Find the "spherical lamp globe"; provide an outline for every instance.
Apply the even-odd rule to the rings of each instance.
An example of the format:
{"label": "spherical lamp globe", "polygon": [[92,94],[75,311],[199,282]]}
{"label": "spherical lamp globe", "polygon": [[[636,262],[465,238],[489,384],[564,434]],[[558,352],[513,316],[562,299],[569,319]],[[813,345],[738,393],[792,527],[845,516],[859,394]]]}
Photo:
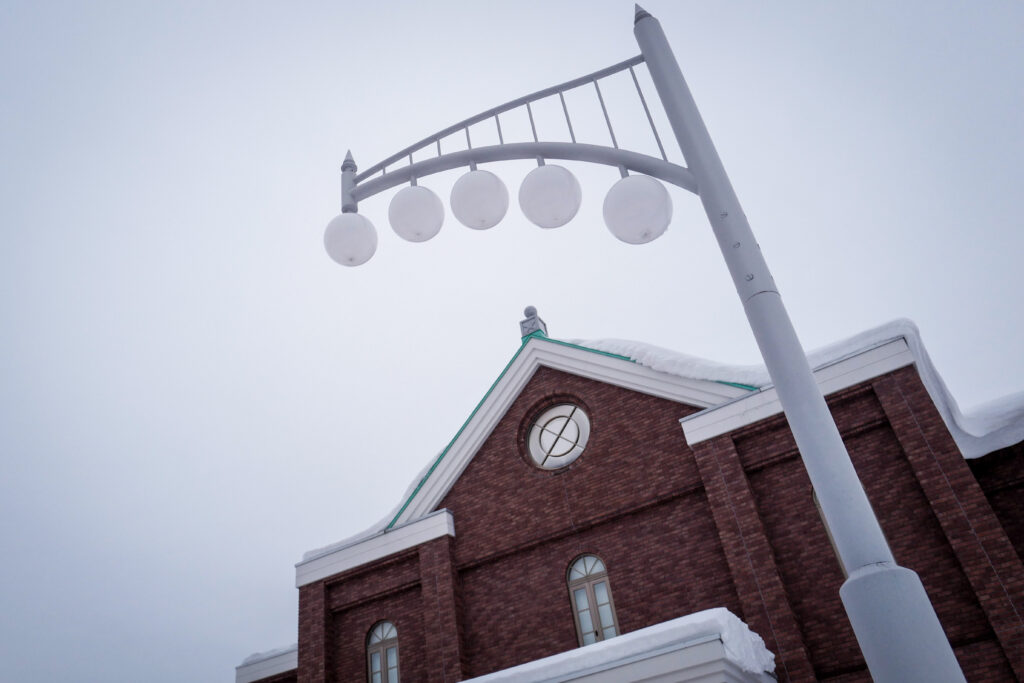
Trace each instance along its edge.
{"label": "spherical lamp globe", "polygon": [[404,188],[394,196],[389,206],[389,221],[396,234],[409,242],[423,242],[437,235],[444,221],[444,209],[440,198],[429,189],[421,186],[409,186]]}
{"label": "spherical lamp globe", "polygon": [[324,238],[325,249],[331,258],[336,262],[345,266],[358,266],[368,261],[374,255],[377,245],[377,237],[376,230],[368,219],[356,213],[342,213],[330,221],[325,231]]}
{"label": "spherical lamp globe", "polygon": [[642,244],[652,241],[664,233],[671,221],[672,211],[671,199],[665,187],[657,180],[649,176],[641,175],[631,175],[623,178],[616,182],[606,196],[603,207],[604,220],[609,229],[618,239],[631,244]]}
{"label": "spherical lamp globe", "polygon": [[453,214],[463,225],[476,230],[488,229],[496,225],[504,216],[507,211],[509,200],[508,191],[503,182],[493,173],[483,170],[473,170],[460,177],[453,186],[450,201]]}
{"label": "spherical lamp globe", "polygon": [[573,218],[580,208],[582,196],[580,184],[572,173],[564,167],[556,165],[543,165],[532,170],[524,179],[520,187],[519,196],[520,207],[527,218],[539,227],[549,229],[563,226]]}

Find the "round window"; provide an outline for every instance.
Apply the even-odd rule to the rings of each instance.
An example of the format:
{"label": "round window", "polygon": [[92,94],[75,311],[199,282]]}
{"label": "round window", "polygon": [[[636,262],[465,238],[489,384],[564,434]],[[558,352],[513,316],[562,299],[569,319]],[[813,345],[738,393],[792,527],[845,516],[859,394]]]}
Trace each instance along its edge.
{"label": "round window", "polygon": [[581,407],[571,404],[559,404],[543,411],[534,419],[530,427],[528,438],[528,448],[530,457],[535,465],[543,469],[553,470],[567,466],[581,454],[589,438],[590,426],[589,418]]}

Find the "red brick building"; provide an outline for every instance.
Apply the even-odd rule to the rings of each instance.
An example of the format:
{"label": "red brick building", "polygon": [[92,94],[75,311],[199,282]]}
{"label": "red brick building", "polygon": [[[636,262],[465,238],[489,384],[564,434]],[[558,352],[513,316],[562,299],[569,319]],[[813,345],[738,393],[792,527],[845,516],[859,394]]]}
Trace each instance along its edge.
{"label": "red brick building", "polygon": [[[710,608],[725,607],[759,634],[774,657],[779,681],[870,681],[838,596],[843,578],[776,394],[767,381],[635,344],[608,342],[572,344],[548,338],[539,319],[526,320],[522,346],[448,447],[424,471],[387,521],[359,537],[310,553],[295,567],[299,601],[298,646],[251,657],[237,669],[238,682],[393,681],[446,683],[491,674],[598,641],[596,652],[612,638]],[[1011,411],[969,432],[910,325],[897,322],[811,357],[814,371],[898,563],[919,573],[969,681],[1014,681],[1024,677],[1024,421]]]}

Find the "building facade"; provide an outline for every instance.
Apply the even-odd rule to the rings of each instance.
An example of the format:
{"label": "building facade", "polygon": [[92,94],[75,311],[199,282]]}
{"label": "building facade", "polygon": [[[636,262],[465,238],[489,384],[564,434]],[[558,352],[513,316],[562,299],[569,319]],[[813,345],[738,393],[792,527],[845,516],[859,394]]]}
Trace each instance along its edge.
{"label": "building facade", "polygon": [[[838,595],[843,576],[788,426],[770,383],[649,348],[607,342],[572,344],[548,338],[541,321],[526,319],[522,347],[445,451],[424,470],[389,519],[362,535],[310,553],[296,566],[299,606],[297,647],[253,656],[236,669],[239,683],[347,681],[448,683],[492,674],[583,647],[599,653],[613,638],[714,608],[725,608],[758,634],[774,657],[774,675],[781,681],[870,681]],[[911,326],[902,323],[881,328],[812,358],[816,376],[898,563],[918,572],[969,681],[1014,681],[1024,677],[1024,421],[1007,411],[982,434],[967,431]]]}

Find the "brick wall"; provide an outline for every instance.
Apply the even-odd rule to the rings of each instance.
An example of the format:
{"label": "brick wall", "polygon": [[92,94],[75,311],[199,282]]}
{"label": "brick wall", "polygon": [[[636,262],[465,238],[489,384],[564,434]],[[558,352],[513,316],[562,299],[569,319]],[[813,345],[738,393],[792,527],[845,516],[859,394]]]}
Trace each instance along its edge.
{"label": "brick wall", "polygon": [[[697,409],[541,367],[504,416],[440,505],[455,514],[457,538],[456,559],[460,567],[593,521],[615,515],[656,500],[700,487],[700,477],[677,420]],[[582,456],[567,468],[553,472],[540,470],[527,462],[525,438],[530,419],[547,406],[568,400],[585,408],[591,423],[590,439]]]}
{"label": "brick wall", "polygon": [[366,639],[373,626],[381,620],[391,621],[398,631],[401,680],[446,683],[462,680],[463,658],[459,629],[461,597],[458,579],[452,559],[453,545],[451,537],[442,537],[405,551],[300,588],[299,653],[298,679],[299,683],[357,681],[366,677]]}
{"label": "brick wall", "polygon": [[[977,671],[973,680],[994,681],[1024,679],[1024,567],[977,481],[949,434],[915,371],[911,368],[905,368],[872,383],[901,449],[967,582],[959,587],[929,583],[923,570],[922,578],[965,669]],[[971,591],[984,613],[994,638],[958,642],[954,624],[962,617],[949,607],[943,620],[943,610],[954,590]],[[916,560],[924,550],[919,545],[906,551]]]}
{"label": "brick wall", "polygon": [[976,477],[996,515],[1020,558],[1024,559],[1024,442],[989,454],[981,458],[969,460],[968,465]]}
{"label": "brick wall", "polygon": [[[844,579],[815,505],[810,483],[783,417],[779,417],[732,435],[740,460],[744,462],[753,497],[816,679],[821,680],[856,680],[859,673],[868,681],[855,637],[845,618],[838,592]],[[890,425],[872,385],[862,385],[831,397],[830,406],[848,449],[898,563],[918,572],[955,649],[963,650],[994,639],[990,625],[894,433],[904,425]],[[997,646],[995,656],[986,664],[972,664],[971,680],[1012,680],[1012,675]]]}
{"label": "brick wall", "polygon": [[[624,633],[709,607],[725,606],[745,620],[777,655],[779,680],[869,681],[837,593],[843,578],[816,509],[810,487],[783,416],[772,418],[689,448],[677,420],[696,409],[541,367],[438,507],[453,511],[457,538],[444,538],[300,589],[299,682],[364,680],[365,635],[376,621],[389,618],[398,627],[403,681],[457,681],[573,648],[578,644],[564,573],[581,552],[604,558],[620,626]],[[1019,489],[988,485],[997,512],[1011,521],[1000,524],[979,484],[1014,466],[1000,461],[975,477],[957,450],[912,367],[830,396],[829,403],[898,561],[919,573],[970,681],[1003,681],[1024,675],[1024,655],[1021,651],[1024,570],[1004,527],[1020,533]],[[531,416],[561,400],[579,403],[591,418],[591,438],[581,458],[557,473],[538,470],[526,460],[525,436]]]}
{"label": "brick wall", "polygon": [[[605,561],[620,627],[629,631],[713,606],[738,605],[694,460],[685,443],[677,420],[696,409],[541,367],[438,507],[451,510],[456,520],[456,558],[464,590],[467,676],[480,675],[576,647],[577,637],[566,584],[567,567],[581,553],[596,553]],[[590,439],[582,456],[567,468],[553,472],[540,470],[527,461],[525,437],[532,417],[549,406],[566,400],[584,407],[591,421]],[[678,580],[702,575],[702,581]]]}

